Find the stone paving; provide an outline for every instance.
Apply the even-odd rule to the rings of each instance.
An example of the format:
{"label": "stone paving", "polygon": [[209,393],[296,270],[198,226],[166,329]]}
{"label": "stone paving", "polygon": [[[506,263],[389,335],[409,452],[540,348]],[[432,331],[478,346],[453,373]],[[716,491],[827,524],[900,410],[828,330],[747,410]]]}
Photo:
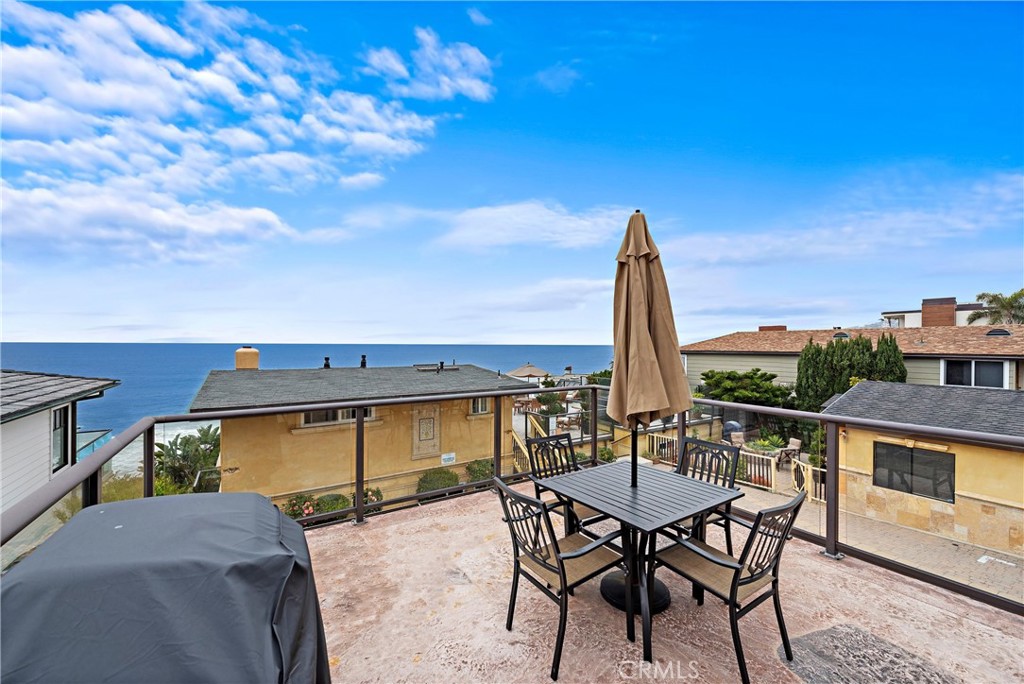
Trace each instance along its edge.
{"label": "stone paving", "polygon": [[[336,682],[468,682],[477,683],[548,682],[559,608],[526,582],[521,582],[513,630],[504,629],[512,565],[509,536],[495,494],[483,492],[371,517],[363,526],[343,523],[307,532],[325,627],[332,678]],[[755,682],[908,682],[1024,683],[1024,618],[851,558],[838,562],[822,557],[819,547],[794,538],[785,548],[779,590],[795,658],[791,664],[784,656],[771,602],[758,606],[739,622],[751,680]],[[739,681],[726,607],[711,597],[700,607],[691,598],[688,583],[676,575],[658,572],[672,593],[672,604],[653,620],[654,664],[643,663],[640,643],[625,640],[624,615],[602,600],[597,580],[579,587],[571,598],[559,683],[629,682],[683,680],[714,683]],[[708,540],[721,549],[721,530],[715,527]]]}

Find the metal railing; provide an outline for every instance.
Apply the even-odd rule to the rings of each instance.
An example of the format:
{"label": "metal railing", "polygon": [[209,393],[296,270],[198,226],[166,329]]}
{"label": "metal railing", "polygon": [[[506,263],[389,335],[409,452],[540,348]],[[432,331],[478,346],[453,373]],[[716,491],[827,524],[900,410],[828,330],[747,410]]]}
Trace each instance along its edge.
{"label": "metal railing", "polygon": [[[521,479],[523,475],[502,472],[504,434],[512,427],[503,425],[504,398],[555,391],[559,389],[532,387],[514,390],[415,396],[398,398],[280,406],[257,409],[217,411],[143,418],[84,460],[65,470],[30,495],[7,510],[0,521],[1,543],[5,544],[69,493],[80,487],[83,507],[102,502],[101,468],[138,437],[143,437],[142,494],[147,497],[154,495],[155,425],[285,414],[327,409],[355,408],[355,489],[353,506],[340,510],[300,518],[304,524],[328,523],[353,515],[356,522],[364,521],[368,513],[417,503],[432,497],[478,492],[483,481],[368,503],[363,499],[367,481],[363,408],[438,402],[486,397],[495,398],[493,434],[494,472],[507,480]],[[825,434],[825,482],[811,496],[824,500],[825,535],[794,529],[794,534],[824,547],[826,555],[838,559],[847,554],[1024,616],[1024,604],[844,543],[839,537],[839,465],[838,450],[840,425],[940,438],[970,444],[1024,451],[1024,438],[1007,435],[856,418],[703,399],[699,403],[719,409],[762,414],[785,420],[814,421],[823,426]],[[590,425],[598,426],[599,392],[608,388],[598,384],[572,388],[590,393]],[[589,434],[590,462],[597,465],[598,429]],[[733,510],[741,514],[753,515],[734,505]],[[677,424],[680,435],[686,423],[678,420]]]}

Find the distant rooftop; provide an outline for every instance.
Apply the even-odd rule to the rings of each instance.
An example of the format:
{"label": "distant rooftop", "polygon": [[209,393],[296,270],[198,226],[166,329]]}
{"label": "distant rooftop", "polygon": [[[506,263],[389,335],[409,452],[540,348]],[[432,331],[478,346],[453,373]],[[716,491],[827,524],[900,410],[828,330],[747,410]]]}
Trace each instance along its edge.
{"label": "distant rooftop", "polygon": [[[823,330],[764,330],[753,332],[738,332],[682,346],[682,353],[700,352],[733,354],[799,354],[808,340],[824,345],[842,332],[853,338],[861,334],[876,343],[881,334],[892,334],[905,357],[936,356],[959,356],[1011,358],[1024,358],[1024,324],[1008,325],[946,326],[915,328],[842,328]],[[987,335],[990,330],[1005,329],[1010,335]]]}
{"label": "distant rooftop", "polygon": [[120,384],[119,380],[11,370],[0,370],[0,422],[6,422],[67,403],[101,396],[104,391]]}
{"label": "distant rooftop", "polygon": [[830,403],[823,413],[858,418],[892,421],[940,428],[961,429],[1024,437],[1024,392],[991,388],[910,384],[870,381],[859,383]]}
{"label": "distant rooftop", "polygon": [[473,365],[445,366],[443,370],[431,365],[392,367],[351,367],[273,370],[215,370],[210,372],[191,405],[191,412],[277,406],[297,404],[396,398],[408,396],[530,388],[530,383]]}

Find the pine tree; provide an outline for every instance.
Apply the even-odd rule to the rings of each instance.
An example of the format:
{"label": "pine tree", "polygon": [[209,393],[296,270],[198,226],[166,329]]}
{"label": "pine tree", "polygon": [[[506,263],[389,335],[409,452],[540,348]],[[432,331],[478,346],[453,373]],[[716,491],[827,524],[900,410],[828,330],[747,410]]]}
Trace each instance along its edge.
{"label": "pine tree", "polygon": [[807,411],[819,411],[822,404],[818,400],[821,394],[821,382],[824,376],[823,371],[823,348],[810,338],[798,358],[796,387],[797,403],[799,409]]}

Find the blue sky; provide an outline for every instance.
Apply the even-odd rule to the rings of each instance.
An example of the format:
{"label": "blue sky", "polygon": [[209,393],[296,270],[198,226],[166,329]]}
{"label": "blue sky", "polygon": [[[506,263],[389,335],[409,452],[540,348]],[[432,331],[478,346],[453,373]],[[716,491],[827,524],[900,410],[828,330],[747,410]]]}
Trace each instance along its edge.
{"label": "blue sky", "polygon": [[1024,9],[1021,3],[348,3],[336,2],[25,4],[7,0],[2,4],[2,334],[5,341],[149,341],[610,344],[614,258],[631,211],[642,208],[662,252],[682,343],[772,323],[804,329],[874,323],[881,311],[918,308],[922,298],[954,296],[966,303],[983,291],[1008,293],[1024,286]]}

